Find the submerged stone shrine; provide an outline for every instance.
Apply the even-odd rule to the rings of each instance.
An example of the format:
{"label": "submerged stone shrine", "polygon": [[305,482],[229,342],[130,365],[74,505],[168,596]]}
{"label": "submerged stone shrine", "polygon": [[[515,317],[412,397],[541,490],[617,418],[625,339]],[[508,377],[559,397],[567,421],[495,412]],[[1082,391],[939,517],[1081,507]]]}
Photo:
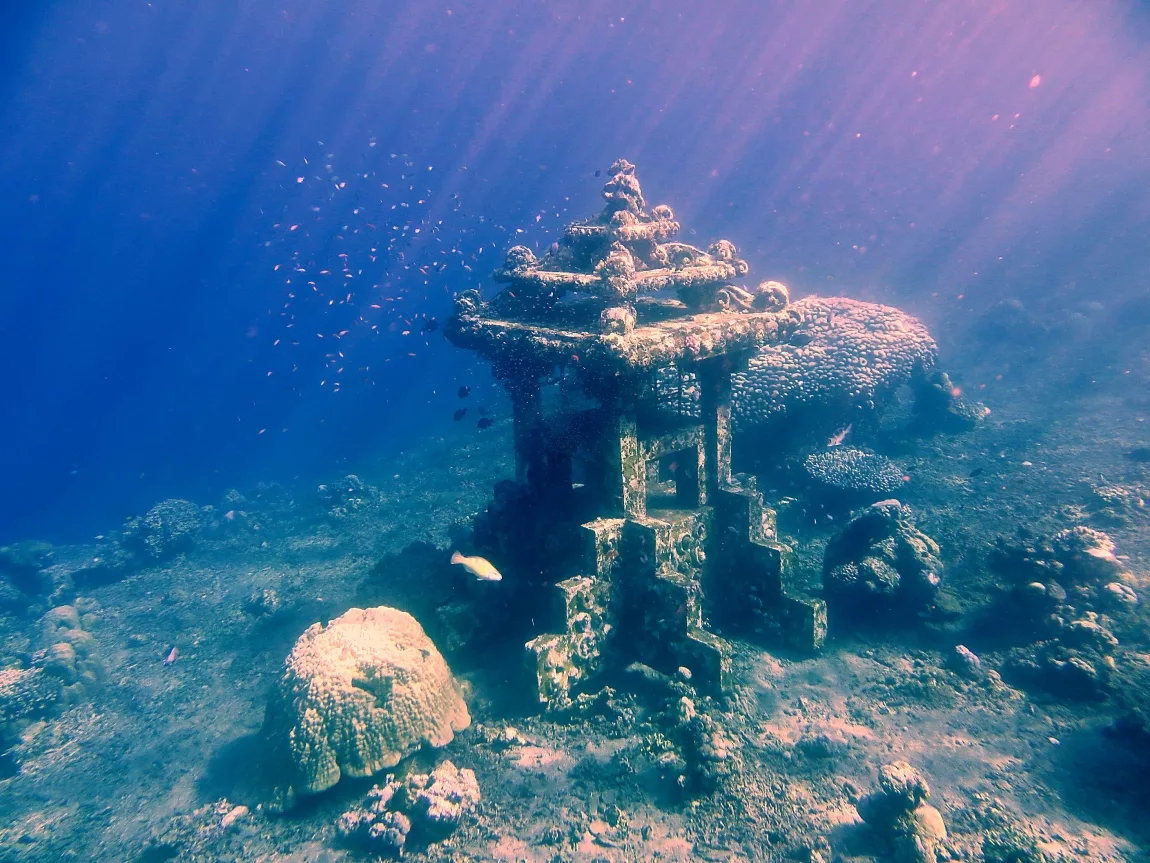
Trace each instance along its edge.
{"label": "submerged stone shrine", "polygon": [[511,247],[495,278],[506,287],[486,302],[475,289],[459,294],[446,333],[452,342],[487,359],[513,401],[516,478],[496,486],[494,499],[473,524],[473,546],[504,573],[498,607],[475,610],[497,626],[501,617],[532,621],[533,635],[526,644],[532,681],[542,708],[558,710],[605,673],[638,661],[670,674],[685,667],[699,690],[719,695],[727,688],[731,648],[709,627],[764,636],[803,651],[819,649],[826,635],[825,605],[792,586],[787,547],[777,541],[775,512],[765,505],[752,476],[736,480],[731,471],[731,380],[759,347],[786,342],[802,319],[777,281],[750,289],[734,284],[749,272],[733,244],[720,239],[705,250],[674,240],[681,227],[668,206],[647,207],[633,164],[621,159],[610,167],[601,214],[571,225],[541,258],[524,246]]}

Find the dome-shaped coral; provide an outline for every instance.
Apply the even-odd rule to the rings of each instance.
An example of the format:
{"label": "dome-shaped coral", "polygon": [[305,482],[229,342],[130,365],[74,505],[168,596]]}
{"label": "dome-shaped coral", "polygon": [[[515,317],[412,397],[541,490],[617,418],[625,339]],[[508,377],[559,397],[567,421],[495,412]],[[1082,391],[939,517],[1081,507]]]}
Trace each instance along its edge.
{"label": "dome-shaped coral", "polygon": [[855,408],[873,409],[882,405],[902,385],[910,381],[916,373],[933,365],[937,347],[922,322],[892,307],[846,299],[809,297],[796,301],[788,307],[801,314],[803,321],[790,343],[764,346],[750,361],[746,370],[733,375],[733,419],[743,431],[781,420],[796,412],[813,411],[827,414],[834,421],[851,417]]}
{"label": "dome-shaped coral", "polygon": [[278,690],[269,707],[264,729],[274,746],[287,747],[294,774],[284,804],[289,806],[294,793],[313,794],[334,786],[342,775],[364,777],[397,763],[425,743],[434,747],[445,746],[471,719],[447,663],[412,615],[388,606],[365,609],[354,608],[327,624],[315,623],[297,641],[285,663]]}

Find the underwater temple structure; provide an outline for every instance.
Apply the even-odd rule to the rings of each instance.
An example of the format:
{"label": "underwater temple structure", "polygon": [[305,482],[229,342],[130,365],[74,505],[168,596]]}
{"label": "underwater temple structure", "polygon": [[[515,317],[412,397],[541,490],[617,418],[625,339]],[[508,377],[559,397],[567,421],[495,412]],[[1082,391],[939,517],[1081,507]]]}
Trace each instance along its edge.
{"label": "underwater temple structure", "polygon": [[452,342],[485,358],[510,395],[514,414],[515,479],[497,485],[494,499],[473,524],[473,547],[496,562],[505,575],[498,614],[528,616],[536,628],[526,646],[532,681],[542,708],[559,709],[604,673],[638,661],[664,672],[686,674],[701,691],[719,695],[728,686],[730,648],[719,633],[744,631],[806,652],[820,648],[826,636],[825,605],[792,585],[788,548],[777,539],[775,512],[765,505],[752,476],[732,476],[731,379],[762,346],[786,342],[801,322],[784,285],[767,281],[752,289],[737,285],[749,272],[733,244],[720,239],[705,250],[676,240],[681,227],[665,204],[648,209],[633,165],[621,159],[611,166],[599,215],[567,226],[561,239],[540,257],[524,246],[512,247],[494,277],[505,287],[486,301],[475,289],[459,294],[446,334]]}

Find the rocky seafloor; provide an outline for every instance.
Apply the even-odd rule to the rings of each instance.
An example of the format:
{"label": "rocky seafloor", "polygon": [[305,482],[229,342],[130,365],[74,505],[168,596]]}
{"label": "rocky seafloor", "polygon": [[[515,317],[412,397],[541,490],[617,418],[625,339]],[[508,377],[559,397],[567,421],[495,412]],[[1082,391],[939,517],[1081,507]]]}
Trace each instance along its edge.
{"label": "rocky seafloor", "polygon": [[[1145,593],[1150,577],[1150,467],[1143,458],[1150,407],[1130,395],[1147,368],[1106,368],[1098,381],[1048,378],[1042,386],[987,365],[955,377],[992,409],[989,417],[969,434],[910,439],[893,433],[872,443],[909,476],[896,495],[914,511],[916,528],[936,541],[943,579],[931,613],[875,618],[832,614],[832,638],[820,655],[806,658],[735,638],[735,692],[723,703],[684,696],[684,682],[641,670],[557,717],[535,715],[507,696],[520,669],[516,664],[455,664],[473,720],[446,748],[414,756],[410,770],[429,770],[444,758],[474,774],[482,797],[452,832],[405,848],[411,859],[524,861],[932,859],[1005,861],[1150,859],[1150,747],[1142,721],[1150,664]],[[10,709],[0,770],[0,861],[327,861],[369,859],[337,825],[384,777],[346,780],[281,815],[267,810],[257,785],[265,704],[294,641],[313,621],[332,618],[369,597],[413,588],[380,582],[427,576],[401,566],[412,541],[449,553],[454,526],[484,506],[494,482],[510,473],[510,423],[502,420],[479,435],[457,428],[417,449],[357,468],[360,484],[336,476],[324,489],[261,486],[212,504],[192,538],[182,535],[179,512],[146,515],[96,546],[10,549],[7,591],[0,596],[0,667],[55,677],[49,695],[32,676],[8,675],[44,703]],[[783,538],[794,546],[797,571],[814,586],[821,580],[824,548],[848,518],[778,481],[766,497],[779,507]],[[917,782],[922,779],[946,831],[921,847],[899,844],[897,823],[937,829]],[[1076,526],[1106,532],[1114,551],[1069,546]],[[1110,568],[1095,586],[1067,574],[1081,562]],[[917,772],[913,782],[898,772],[903,761]]]}

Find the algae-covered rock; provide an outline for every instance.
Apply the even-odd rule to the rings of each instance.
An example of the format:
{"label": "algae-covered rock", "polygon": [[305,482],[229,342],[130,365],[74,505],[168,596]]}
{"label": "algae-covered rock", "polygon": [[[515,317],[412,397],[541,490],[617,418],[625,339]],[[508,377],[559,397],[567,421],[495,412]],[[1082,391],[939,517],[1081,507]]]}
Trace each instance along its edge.
{"label": "algae-covered rock", "polygon": [[935,370],[915,380],[913,386],[915,400],[913,426],[918,431],[927,433],[936,432],[967,432],[990,415],[990,410],[983,404],[967,399],[946,373],[940,370]]}
{"label": "algae-covered rock", "polygon": [[0,547],[0,578],[6,578],[19,590],[25,593],[35,595],[43,592],[50,586],[43,576],[43,572],[52,562],[52,545],[46,541],[27,540]]}
{"label": "algae-covered rock", "polygon": [[205,513],[193,503],[180,499],[167,499],[156,504],[142,516],[128,518],[120,531],[111,532],[98,546],[96,552],[88,562],[73,574],[78,584],[98,584],[124,577],[136,570],[163,562],[192,549],[205,523]]}
{"label": "algae-covered rock", "polygon": [[1021,827],[1014,825],[1009,825],[985,831],[982,838],[981,847],[984,863],[1047,863],[1048,857],[1040,848],[1035,837]]}
{"label": "algae-covered rock", "polygon": [[337,481],[318,485],[316,498],[331,518],[343,518],[358,512],[364,511],[379,504],[382,499],[380,491],[354,474],[349,474]]}
{"label": "algae-covered rock", "polygon": [[301,636],[288,657],[265,720],[264,733],[272,746],[284,752],[290,762],[290,779],[281,792],[283,806],[290,806],[295,794],[315,794],[335,785],[342,776],[368,776],[397,763],[423,745],[443,747],[471,720],[453,676],[442,656],[411,615],[393,608],[352,609],[326,625],[315,623]]}
{"label": "algae-covered rock", "polygon": [[1103,698],[1111,688],[1117,676],[1118,667],[1115,659],[1119,645],[1118,639],[1102,623],[1093,612],[1068,622],[1055,620],[1053,637],[1010,652],[1003,670],[1024,685],[1045,690],[1059,696],[1076,700],[1093,700]]}
{"label": "algae-covered rock", "polygon": [[914,526],[910,508],[892,500],[877,503],[860,511],[837,536],[828,543],[823,564],[824,588],[830,608],[843,616],[880,610],[911,613],[928,608],[937,593],[941,577],[942,565],[937,544]]}
{"label": "algae-covered rock", "polygon": [[201,510],[194,503],[181,499],[167,499],[156,504],[141,517],[129,519],[122,532],[121,541],[125,546],[143,558],[155,561],[162,561],[182,552],[190,550],[201,527]]}

